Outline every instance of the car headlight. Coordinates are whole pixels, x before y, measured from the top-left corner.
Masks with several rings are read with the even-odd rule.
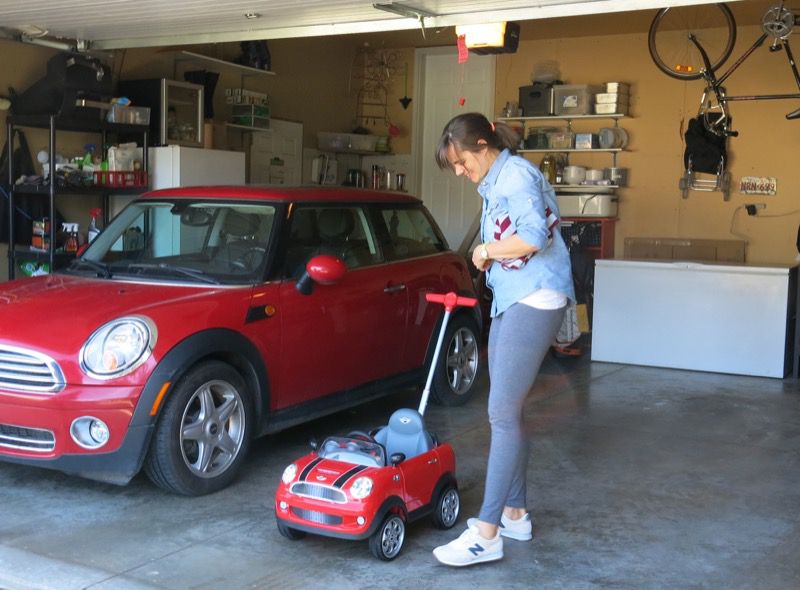
[[[285,485],[290,484],[294,479],[296,475],[297,471],[297,465],[293,463],[287,466],[284,470],[282,476],[282,480]]]
[[[157,337],[155,326],[151,320],[142,316],[129,316],[116,319],[103,325],[92,334],[82,348],[80,354],[80,363],[82,370],[90,376],[97,379],[110,379],[120,377],[133,371],[148,359],[155,345]]]
[[[356,479],[351,486],[350,491],[353,498],[360,500],[365,498],[370,495],[373,487],[373,482],[371,478],[363,476]]]

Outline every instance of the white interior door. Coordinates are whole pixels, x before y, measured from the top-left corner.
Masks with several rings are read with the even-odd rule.
[[[480,198],[473,183],[450,172],[439,170],[434,158],[436,146],[446,123],[457,114],[467,112],[481,112],[493,121],[495,57],[470,54],[466,64],[458,64],[456,47],[418,50],[416,56],[415,102],[420,105],[415,122],[413,151],[419,172],[416,193],[425,203],[442,229],[451,248],[457,249],[480,210]],[[458,103],[461,97],[465,99],[463,107]]]

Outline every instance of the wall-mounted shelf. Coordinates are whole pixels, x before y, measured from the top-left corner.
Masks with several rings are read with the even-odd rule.
[[[183,62],[193,62],[216,66],[238,72],[244,76],[276,76],[275,72],[251,67],[220,59],[184,50],[185,51],[179,51],[175,58],[175,64]]]
[[[621,148],[607,149],[595,148],[597,149],[578,149],[572,148],[568,149],[558,148],[541,148],[539,149],[518,149],[517,153],[551,153],[555,152],[560,153],[571,153],[575,152],[582,153],[618,153],[626,150]]]
[[[596,114],[574,115],[555,115],[512,117],[501,117],[496,120],[506,122],[512,121],[523,122],[530,121],[553,120],[564,120],[568,121],[575,120],[600,119],[612,119],[616,120],[627,117],[628,115],[616,113],[617,114]]]

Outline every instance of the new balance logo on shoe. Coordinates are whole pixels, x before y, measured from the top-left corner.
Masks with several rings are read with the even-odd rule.
[[[481,545],[476,543],[476,544],[471,547],[467,547],[468,551],[474,556],[478,556],[477,555],[486,550]]]
[[[459,567],[502,559],[503,555],[503,542],[501,537],[498,533],[494,539],[486,539],[481,536],[476,526],[470,526],[456,539],[447,544],[435,548],[432,553],[441,564]]]

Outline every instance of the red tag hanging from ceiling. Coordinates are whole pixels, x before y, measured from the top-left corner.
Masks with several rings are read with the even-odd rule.
[[[463,64],[467,61],[469,53],[466,44],[466,40],[465,35],[461,35],[457,37],[458,59],[458,63]]]

